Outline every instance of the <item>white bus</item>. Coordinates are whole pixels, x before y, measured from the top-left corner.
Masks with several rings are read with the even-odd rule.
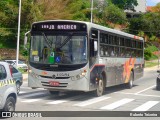
[[[130,89],[133,85],[133,81],[143,76],[144,62],[144,42],[143,38],[120,31],[112,29],[102,26],[88,22],[67,20],[50,20],[46,21],[42,21],[33,23],[30,32],[29,64],[29,68],[28,83],[29,87],[34,88],[43,88],[47,89],[52,94],[58,93],[60,91],[95,91],[96,95],[100,96],[104,93],[105,87],[118,85],[121,84],[126,84]],[[25,40],[25,44],[27,39],[28,33],[26,33]]]

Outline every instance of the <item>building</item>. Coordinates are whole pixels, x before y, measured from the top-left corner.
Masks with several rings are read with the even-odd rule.
[[[125,10],[127,17],[128,18],[130,18],[137,17],[143,13],[147,12],[147,1],[145,0],[137,0],[138,4],[138,5],[134,7],[135,11],[129,10]]]
[[[145,0],[137,0],[138,4],[139,5],[135,6],[135,12],[140,12],[145,13],[147,8],[147,1]]]

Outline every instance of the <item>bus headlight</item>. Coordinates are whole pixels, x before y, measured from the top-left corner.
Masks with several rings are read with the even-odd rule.
[[[71,80],[78,80],[83,78],[83,76],[84,78],[87,72],[85,69],[83,72],[77,75],[71,77]]]

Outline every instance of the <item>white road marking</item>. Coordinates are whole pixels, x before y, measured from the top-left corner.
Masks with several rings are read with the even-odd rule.
[[[78,106],[82,107],[85,106],[98,102],[111,98],[112,97],[108,97],[102,96],[103,97],[98,97],[91,99],[85,101],[77,104],[72,105],[74,106]]]
[[[131,111],[146,111],[150,109],[152,107],[159,103],[159,101],[149,101],[136,108]]]
[[[66,102],[77,99],[85,97],[85,95],[80,95],[71,97],[61,100],[57,100],[45,103],[48,104],[58,104]]]
[[[114,93],[122,94],[126,94],[133,95],[140,96],[153,97],[160,97],[159,95],[152,95],[140,94],[130,93],[120,92],[116,92]]]
[[[20,102],[23,102],[28,103],[40,101],[42,99],[30,99],[28,100],[24,100]]]
[[[130,99],[127,98],[123,99],[113,103],[100,108],[100,109],[105,110],[112,110],[121,106],[130,102],[134,100],[135,99]]]
[[[48,104],[58,104],[63,103],[68,101],[66,100],[56,100],[51,102],[45,103]]]
[[[134,93],[135,94],[139,94],[152,88],[156,86],[157,85],[153,85],[153,86],[147,88],[138,92]]]
[[[25,91],[20,91],[19,94],[28,93]]]

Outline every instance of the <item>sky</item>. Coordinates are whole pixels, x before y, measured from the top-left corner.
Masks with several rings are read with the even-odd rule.
[[[147,0],[147,6],[155,6],[158,2],[159,4],[160,0]]]

